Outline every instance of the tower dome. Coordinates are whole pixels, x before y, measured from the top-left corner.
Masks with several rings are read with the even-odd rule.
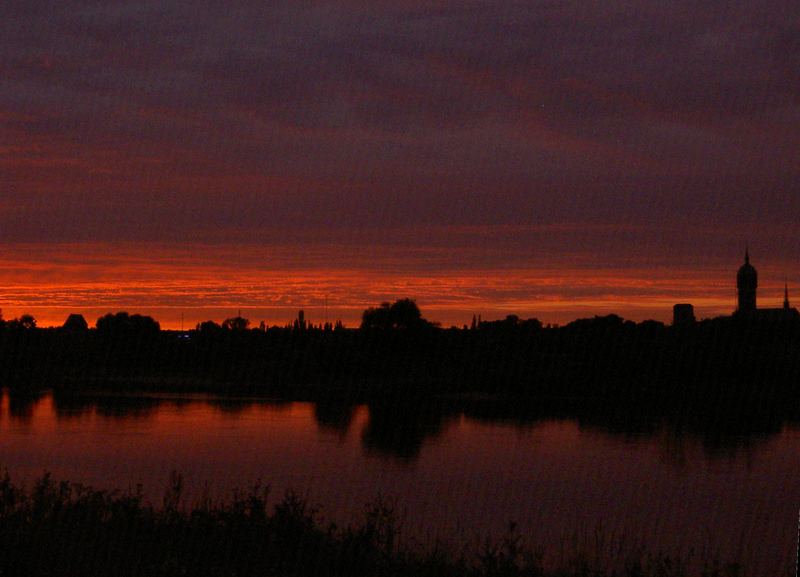
[[[756,310],[756,294],[758,282],[758,275],[756,270],[750,263],[749,250],[746,250],[745,257],[745,262],[739,269],[737,273],[738,305],[738,311],[741,313],[748,313]]]

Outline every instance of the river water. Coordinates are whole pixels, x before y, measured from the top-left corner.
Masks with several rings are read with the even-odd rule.
[[[0,402],[0,463],[16,481],[29,483],[47,470],[55,477],[107,489],[126,489],[141,484],[147,498],[159,503],[172,470],[182,473],[188,487],[187,502],[205,492],[220,497],[262,482],[278,499],[289,487],[308,497],[324,518],[341,523],[361,520],[366,504],[380,497],[395,503],[406,543],[431,544],[435,539],[452,548],[476,546],[484,538],[498,539],[513,520],[526,541],[544,551],[547,562],[557,563],[577,549],[611,562],[640,547],[698,562],[715,557],[740,560],[755,575],[793,575],[800,494],[800,429],[795,424],[775,423],[744,432],[707,433],[675,428],[662,423],[627,423],[541,415],[529,419],[497,413],[420,407],[403,411],[388,407],[214,399],[210,397],[97,395],[62,398],[48,393],[20,398],[5,391]]]

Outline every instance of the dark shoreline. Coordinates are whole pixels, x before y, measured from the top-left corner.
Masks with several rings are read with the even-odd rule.
[[[365,381],[377,386],[403,386],[438,393],[475,393],[558,396],[605,396],[600,387],[637,386],[643,394],[668,393],[670,386],[688,378],[700,386],[723,383],[744,384],[751,381],[784,386],[800,380],[800,322],[755,322],[726,317],[675,328],[651,321],[636,324],[613,316],[579,320],[562,327],[544,327],[528,323],[485,323],[476,329],[442,329],[426,326],[415,329],[359,329],[284,328],[202,331],[160,331],[157,324],[151,329],[81,330],[0,327],[0,376],[6,385],[23,386],[48,380],[52,383],[112,382],[211,388],[224,392],[224,387],[270,388],[310,386],[340,389]]]

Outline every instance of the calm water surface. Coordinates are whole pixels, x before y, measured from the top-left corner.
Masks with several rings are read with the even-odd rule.
[[[219,400],[200,397],[75,397],[64,399],[49,394],[18,399],[4,392],[0,406],[0,462],[15,480],[28,482],[48,470],[56,477],[106,488],[126,489],[141,483],[148,498],[159,501],[172,470],[183,473],[191,494],[229,495],[234,488],[248,488],[260,480],[278,497],[289,487],[307,495],[327,519],[345,522],[361,519],[365,504],[381,495],[395,500],[402,516],[405,539],[423,542],[439,539],[451,544],[473,544],[483,537],[501,535],[509,521],[515,521],[531,542],[544,547],[551,561],[577,544],[590,551],[610,552],[618,542],[629,550],[642,543],[651,551],[740,559],[761,575],[783,575],[794,563],[800,493],[800,428],[779,424],[767,432],[722,436],[681,433],[662,425],[621,428],[604,422],[589,424],[571,418],[540,418],[527,422],[469,416],[457,411],[423,410],[410,415],[377,407]]]

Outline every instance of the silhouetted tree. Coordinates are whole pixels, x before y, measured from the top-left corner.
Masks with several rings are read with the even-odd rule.
[[[218,323],[211,320],[207,320],[197,324],[195,329],[202,334],[215,334],[223,329]]]
[[[398,300],[390,306],[390,313],[393,328],[405,329],[418,327],[424,323],[419,309],[415,301],[407,298]]]
[[[542,329],[542,323],[539,319],[535,318],[530,318],[519,322],[519,326],[523,327],[525,329],[533,331],[537,331]]]
[[[542,322],[535,318],[530,318],[522,321],[519,316],[515,314],[508,314],[505,319],[494,321],[483,321],[476,326],[481,330],[486,331],[499,332],[518,331],[520,330],[530,332],[534,332],[539,331],[542,327]]]
[[[32,315],[28,314],[24,314],[18,318],[12,320],[7,323],[8,328],[27,330],[31,329],[36,328],[36,320]]]
[[[224,320],[222,324],[222,328],[228,330],[245,330],[249,327],[250,321],[247,319],[240,316],[229,318]]]
[[[160,324],[151,317],[137,314],[131,315],[125,311],[116,313],[109,313],[98,319],[96,323],[96,327],[99,333],[106,334],[152,334],[160,332]]]
[[[361,329],[390,329],[392,324],[390,313],[391,304],[388,302],[384,302],[377,308],[371,307],[365,310],[362,315]]]
[[[384,301],[378,308],[369,307],[362,315],[361,329],[413,329],[432,325],[427,320],[423,319],[419,308],[414,300],[406,298],[395,301],[393,304]]]
[[[638,324],[638,328],[642,331],[644,331],[647,333],[656,333],[665,329],[665,324],[662,322],[654,320],[645,320]]]
[[[303,331],[307,329],[312,328],[310,324],[305,320],[304,310],[300,309],[297,318],[293,321],[292,326],[293,329]]]
[[[578,319],[567,324],[564,328],[569,331],[574,330],[615,330],[620,328],[624,325],[632,326],[635,324],[631,321],[627,321],[615,314],[610,314],[605,316],[596,316],[592,318],[588,318]]]

